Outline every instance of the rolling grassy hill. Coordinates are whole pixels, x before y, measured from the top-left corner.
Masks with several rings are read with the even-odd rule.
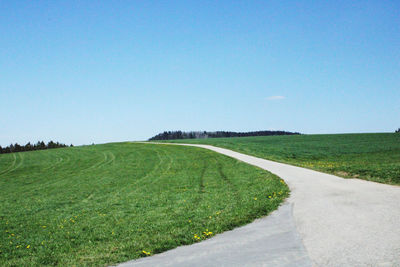
[[[167,141],[171,142],[190,143],[207,144],[222,147],[263,158],[295,165],[329,173],[348,178],[353,177],[383,183],[400,185],[400,134],[390,133],[377,133],[375,134],[347,134],[313,135],[277,136],[255,137],[227,138],[192,139]]]
[[[265,171],[213,152],[197,148],[177,146],[127,143],[110,144],[67,148],[0,155],[0,266],[63,265],[107,265],[157,253],[180,245],[193,243],[249,222],[274,210],[288,194],[288,188],[281,179]]]

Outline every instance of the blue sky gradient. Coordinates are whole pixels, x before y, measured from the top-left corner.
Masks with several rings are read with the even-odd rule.
[[[0,1],[0,145],[50,139],[75,145],[130,140],[144,140],[164,130],[220,130],[243,131],[276,129],[312,133],[373,132],[392,132],[400,126],[400,1]]]

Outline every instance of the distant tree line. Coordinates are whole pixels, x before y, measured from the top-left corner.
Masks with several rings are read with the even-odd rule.
[[[399,128],[394,132],[396,133],[400,133],[400,128]]]
[[[39,140],[36,144],[32,144],[29,142],[25,145],[19,145],[18,143],[12,144],[4,148],[0,146],[0,154],[7,153],[19,152],[28,151],[38,150],[51,149],[56,148],[67,147],[67,145],[57,142],[50,141],[47,144],[42,141],[40,143]],[[73,147],[72,143],[70,146]]]
[[[297,132],[277,131],[262,131],[242,132],[220,131],[209,132],[205,131],[192,131],[188,132],[178,131],[164,131],[164,132],[156,135],[150,138],[149,141],[156,140],[161,140],[184,139],[192,139],[207,138],[230,137],[237,137],[260,136],[284,135],[297,135],[301,134]]]

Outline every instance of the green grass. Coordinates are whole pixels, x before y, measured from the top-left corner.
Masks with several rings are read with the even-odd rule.
[[[276,136],[231,138],[218,138],[187,140],[176,140],[171,142],[208,144],[226,148],[251,155],[280,162],[287,163],[337,175],[348,178],[358,178],[383,183],[400,185],[400,134],[388,133],[377,133],[375,134],[343,134],[321,135]]]
[[[152,254],[161,252],[181,245],[193,243],[249,222],[276,209],[288,194],[288,188],[281,179],[265,171],[213,152],[197,148],[177,146],[125,143],[115,143],[102,145],[67,148],[0,155],[0,266],[58,265],[102,266],[146,256],[143,250]]]

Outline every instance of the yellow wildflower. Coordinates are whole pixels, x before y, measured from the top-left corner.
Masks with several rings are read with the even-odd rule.
[[[151,255],[151,252],[148,252],[144,250],[142,250],[142,253],[146,255],[147,256]]]

